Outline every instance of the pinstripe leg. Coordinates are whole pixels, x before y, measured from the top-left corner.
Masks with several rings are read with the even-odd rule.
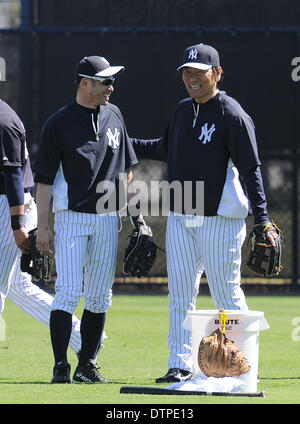
[[[195,309],[200,280],[202,272],[200,271],[201,263],[195,238],[193,234],[194,229],[187,229],[184,225],[184,217],[176,216],[170,214],[167,225],[166,242],[169,295],[169,332],[168,341],[170,353],[168,364],[168,368],[177,368],[191,370],[192,366],[191,359],[191,332],[183,329],[182,324],[187,315],[187,311]]]
[[[117,254],[118,232],[118,219],[117,215],[113,216],[107,215],[95,215],[95,224],[94,231],[89,240],[87,251],[87,260],[85,266],[85,284],[84,288],[85,308],[94,313],[105,313],[111,307],[112,290],[111,290],[114,280]]]
[[[50,318],[51,306],[53,299],[51,295],[40,289],[33,283],[29,274],[21,272],[20,267],[20,254],[17,250],[18,257],[10,279],[10,285],[7,298],[18,306],[18,307],[49,328],[49,322]],[[80,325],[80,321],[73,315],[72,336],[71,334],[70,346],[75,352],[79,351],[81,346]],[[37,216],[35,203],[31,201],[27,204],[25,209],[26,221],[26,229],[28,231],[36,227]],[[13,236],[12,239],[14,243]]]
[[[10,278],[13,273],[13,266],[16,264],[17,258],[20,252],[15,242],[12,231],[10,225],[10,213],[8,204],[6,196],[0,194],[0,280],[1,304],[1,309],[4,310],[4,301],[9,289],[10,282]]]
[[[7,297],[10,301],[44,325],[49,328],[49,323],[51,310],[51,306],[54,298],[49,294],[39,288],[31,282],[31,276],[25,273],[20,272],[16,272],[12,278],[12,282]],[[70,342],[70,346],[74,351],[76,353],[81,349],[80,321],[77,317],[73,315],[72,320],[72,330]]]
[[[20,259],[21,253],[16,244],[14,238],[10,225],[10,212],[8,202],[6,196],[0,195],[0,227],[1,231],[0,236],[0,288],[4,298],[8,293],[12,280],[14,281],[16,275],[20,269]],[[30,200],[25,205],[25,225],[27,232],[36,226],[37,216],[35,203],[30,195]]]
[[[85,263],[88,240],[90,232],[90,226],[83,222],[80,222],[81,214],[73,213],[69,211],[55,213],[55,221],[54,228],[55,234],[55,255],[57,274],[57,278],[55,286],[56,292],[52,306],[52,310],[61,310],[73,314],[80,300],[82,294],[83,276],[83,271]]]
[[[5,303],[5,297],[0,291],[0,319],[1,317],[4,309]]]
[[[241,248],[246,236],[246,227],[244,219],[230,219],[219,216],[213,217],[205,217],[204,225],[200,227],[198,233],[200,249],[211,294],[217,309],[221,308],[234,310],[241,309],[248,309],[243,291],[240,286],[240,282],[241,276],[240,272],[241,262]]]

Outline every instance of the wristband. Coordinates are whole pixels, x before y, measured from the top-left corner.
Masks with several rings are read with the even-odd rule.
[[[24,215],[11,215],[11,227],[13,231],[17,230],[23,227],[24,227]]]

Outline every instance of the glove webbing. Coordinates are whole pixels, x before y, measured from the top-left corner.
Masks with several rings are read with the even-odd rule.
[[[261,249],[263,250],[258,251],[256,256],[255,265],[258,269],[258,266],[259,264],[264,262],[268,263],[268,255],[265,254],[266,250]],[[263,268],[260,268],[262,272],[264,272]]]
[[[129,235],[128,238],[131,238],[131,240],[129,244],[128,249],[131,249],[131,247],[134,243],[135,245],[135,246],[131,251],[129,255],[126,259],[131,256],[134,252],[138,245],[138,240],[140,236],[139,234],[138,236],[138,231],[135,232],[137,238],[133,238],[133,235]],[[150,250],[146,248],[150,243],[147,239],[143,246],[143,250],[145,253]],[[165,252],[165,250],[156,245],[152,239],[151,243],[151,245],[153,245],[158,249],[163,252]],[[125,264],[123,262],[123,283],[127,282],[126,281],[126,275],[124,271],[124,266]]]

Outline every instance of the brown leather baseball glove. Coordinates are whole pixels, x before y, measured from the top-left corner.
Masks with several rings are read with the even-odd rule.
[[[234,377],[246,373],[250,370],[250,366],[248,363],[246,358],[240,349],[235,345],[233,341],[229,340],[221,330],[217,329],[210,334],[209,336],[202,338],[198,352],[198,364],[200,369],[206,376],[219,377]]]

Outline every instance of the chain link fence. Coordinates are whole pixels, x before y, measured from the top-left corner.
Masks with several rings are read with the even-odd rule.
[[[0,56],[6,60],[6,83],[0,84],[0,97],[11,105],[23,119],[28,135],[28,148],[34,162],[41,127],[46,117],[74,98],[74,88],[68,84],[77,60],[89,52],[98,51],[98,43],[108,54],[113,51],[114,63],[121,64],[128,62],[129,73],[121,77],[117,92],[113,102],[120,106],[131,135],[136,136],[153,137],[161,135],[172,108],[179,99],[186,96],[182,86],[175,94],[174,87],[179,87],[178,76],[170,73],[170,69],[176,69],[179,50],[199,39],[198,36],[185,33],[141,35],[117,32],[109,35],[91,34],[83,29],[79,32],[66,31],[60,32],[33,29],[29,31],[0,30]],[[250,79],[252,67],[243,72],[227,60],[225,71],[226,89],[242,102],[257,124],[261,152],[262,168],[270,218],[274,220],[284,232],[283,271],[275,283],[297,285],[299,281],[299,253],[300,233],[298,222],[299,198],[299,149],[297,142],[300,126],[298,115],[300,94],[299,86],[290,80],[290,63],[296,49],[300,46],[298,33],[262,36],[261,43],[263,47],[260,53],[256,51],[256,58],[269,55],[262,59],[264,65],[273,60],[272,50],[267,54],[264,47],[276,44],[281,61],[279,69],[271,62],[273,78],[279,85],[286,84],[287,90],[284,96],[279,99],[282,105],[278,113],[278,101],[273,84],[264,77],[260,80],[254,72],[253,80],[258,84],[256,93],[245,81],[245,73]],[[251,52],[260,37],[244,34],[238,40],[231,35],[208,35],[203,41],[221,44],[228,53],[234,50],[236,55],[242,43]],[[141,161],[134,171],[134,178],[150,184],[152,180],[161,181],[166,177],[166,165],[155,161]],[[119,235],[119,242],[116,281],[123,281],[122,262],[132,228],[131,222],[126,220]],[[156,244],[164,250],[167,216],[149,216],[146,221],[152,228]],[[157,260],[147,281],[167,281],[166,254],[158,250]],[[242,278],[255,284],[261,281],[246,268],[242,267]],[[245,264],[248,246],[246,241],[242,251]],[[252,217],[247,218],[248,234],[252,225]],[[256,98],[261,91],[265,97]],[[157,70],[153,64],[160,63]],[[265,110],[268,103],[270,110]]]
[[[261,157],[263,164],[262,168],[265,190],[268,202],[269,217],[276,223],[283,233],[283,238],[284,246],[282,260],[284,267],[278,282],[282,284],[290,283],[293,277],[294,263],[297,259],[293,247],[293,237],[299,245],[300,240],[299,235],[294,233],[293,216],[293,179],[292,175],[293,171],[291,160],[273,159]],[[165,178],[166,172],[165,165],[155,161],[142,161],[134,170],[134,178],[147,182],[148,187],[150,187],[151,180],[159,181]],[[167,220],[167,216],[149,216],[146,221],[152,227],[156,244],[165,250],[165,237]],[[116,275],[121,282],[122,276],[122,263],[125,250],[128,244],[128,237],[132,230],[132,224],[126,220],[122,230],[119,235],[119,249]],[[158,250],[157,260],[151,272],[150,277],[166,277],[166,255]],[[242,276],[244,280],[255,282],[259,280],[246,266],[242,266]],[[245,265],[249,250],[249,245],[246,239],[242,249],[243,264]],[[253,223],[253,219],[250,215],[246,220],[247,228],[247,235],[251,231]],[[158,203],[161,199],[156,199]],[[166,215],[163,210],[162,215]],[[298,172],[298,180],[300,175]]]
[[[247,27],[251,21],[251,27],[266,26],[298,25],[299,6],[295,0],[198,0],[164,0],[160,1],[154,0],[116,0],[109,2],[105,0],[88,0],[88,8],[86,0],[33,0],[35,12],[35,20],[42,26],[68,27],[66,26],[91,28],[89,27],[139,27],[149,29],[160,27],[215,27],[219,28],[238,27]]]

